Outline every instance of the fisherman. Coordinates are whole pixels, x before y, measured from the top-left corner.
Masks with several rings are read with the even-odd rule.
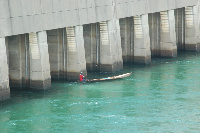
[[[83,81],[85,81],[85,79],[83,75],[82,76],[82,72],[80,72],[79,80],[82,82]]]

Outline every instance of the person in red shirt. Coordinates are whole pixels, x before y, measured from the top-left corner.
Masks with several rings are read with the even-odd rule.
[[[83,77],[82,73],[81,71],[79,78],[80,81],[84,81],[84,75]]]

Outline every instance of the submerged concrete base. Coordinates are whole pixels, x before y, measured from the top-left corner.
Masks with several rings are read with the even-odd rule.
[[[97,64],[93,63],[86,63],[86,68],[88,72],[94,71],[98,71],[99,70],[99,66]]]
[[[59,72],[55,71],[51,71],[51,79],[55,80],[64,79],[65,79],[66,75],[65,77],[66,74],[62,71],[57,71]]]
[[[160,50],[151,50],[151,56],[154,57],[160,57]]]
[[[22,86],[21,80],[16,80],[10,79],[9,81],[11,89],[12,88],[18,88],[22,87],[21,84]]]
[[[185,44],[185,51],[200,51],[200,44]]]
[[[31,80],[30,83],[30,88],[36,90],[47,90],[51,88],[51,79],[47,79],[43,81],[39,80]]]
[[[134,59],[134,63],[143,64],[150,64],[151,62],[151,56],[143,57],[145,56],[135,56]]]
[[[127,54],[126,56],[122,56],[124,64],[125,63],[129,63],[133,62],[134,58],[135,57],[130,55],[128,56]]]
[[[123,62],[116,62],[112,64],[100,64],[100,71],[105,72],[111,72],[118,71],[122,69],[123,69]]]
[[[6,100],[10,98],[10,88],[0,88],[0,101]]]
[[[161,50],[160,52],[160,56],[163,57],[176,57],[177,55],[177,50]]]

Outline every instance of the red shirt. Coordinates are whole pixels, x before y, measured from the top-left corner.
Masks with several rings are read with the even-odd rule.
[[[83,82],[83,75],[80,74],[79,78],[81,82],[82,80]]]

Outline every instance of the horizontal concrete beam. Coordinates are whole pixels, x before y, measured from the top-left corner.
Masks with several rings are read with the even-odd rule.
[[[80,25],[92,23],[104,21],[111,20],[115,17],[119,19],[119,18],[123,18],[138,15],[163,11],[179,8],[183,7],[196,5],[198,0],[62,0],[56,1],[58,0],[0,0],[0,37],[2,37],[20,34],[42,31]]]

